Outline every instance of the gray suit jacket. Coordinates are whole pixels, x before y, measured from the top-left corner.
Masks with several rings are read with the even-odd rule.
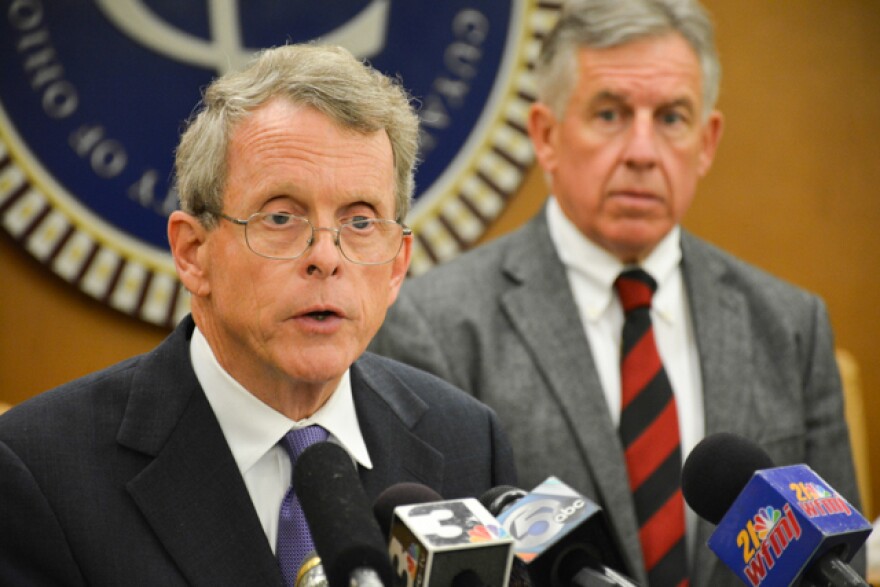
[[[192,369],[188,351],[193,322],[188,318],[156,350],[31,399],[0,417],[0,585],[142,585],[261,586],[282,585],[280,570],[222,432]],[[428,485],[447,498],[478,496],[493,485],[515,482],[511,451],[492,411],[436,377],[384,358],[366,354],[352,366],[352,387],[358,418],[375,468],[358,472],[371,501],[388,486],[405,480]]]
[[[407,282],[371,349],[435,373],[495,408],[511,440],[523,488],[530,489],[552,473],[605,508],[633,578],[645,583],[636,523],[620,446],[563,266],[550,239],[544,212],[519,230]],[[822,301],[738,260],[683,231],[683,269],[698,344],[704,390],[706,435],[726,430],[753,439],[767,449],[777,465],[807,463],[855,505],[858,499],[829,321]],[[704,545],[713,527],[701,521],[691,585],[710,587],[741,584]],[[856,567],[864,570],[863,554]]]

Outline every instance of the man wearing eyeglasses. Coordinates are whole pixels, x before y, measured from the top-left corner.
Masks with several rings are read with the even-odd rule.
[[[179,278],[191,294],[192,314],[154,351],[42,395],[3,415],[0,425],[0,585],[293,585],[308,536],[288,489],[300,445],[327,440],[341,445],[348,453],[370,500],[396,482],[420,482],[448,498],[477,496],[493,486],[515,482],[511,451],[492,411],[436,377],[364,351],[381,324],[408,270],[412,233],[400,221],[409,209],[417,144],[417,118],[402,88],[341,49],[315,46],[288,46],[265,51],[246,70],[219,78],[205,92],[204,105],[181,137],[176,164],[181,208],[169,216],[168,235]]]

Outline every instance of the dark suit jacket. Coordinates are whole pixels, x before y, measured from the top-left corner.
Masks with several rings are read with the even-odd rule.
[[[634,578],[646,585],[634,512],[621,448],[565,272],[549,236],[545,215],[539,214],[523,228],[407,282],[370,349],[433,372],[495,408],[512,442],[522,486],[529,490],[552,473],[604,507]],[[700,358],[705,405],[706,435],[726,430],[753,439],[765,447],[777,465],[807,463],[855,505],[858,499],[829,321],[822,301],[726,254],[690,234],[682,232],[683,270]],[[713,587],[740,585],[705,546],[698,548],[691,585]],[[696,540],[704,545],[713,527],[703,522]]]
[[[0,585],[81,585],[100,586],[143,585],[266,586],[283,584],[280,571],[222,431],[193,372],[188,352],[193,323],[189,317],[155,350],[36,397],[0,416]],[[515,477],[509,445],[492,411],[434,376],[367,353],[352,366],[352,387],[358,418],[375,468],[358,472],[371,501],[387,486],[407,480],[428,485],[447,498],[477,496],[494,485],[512,483]]]

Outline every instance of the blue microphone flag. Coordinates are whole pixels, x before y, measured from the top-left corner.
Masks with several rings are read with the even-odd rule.
[[[790,585],[799,580],[812,562],[831,551],[837,552],[842,560],[849,561],[871,532],[871,526],[863,516],[811,469],[804,464],[756,471],[722,519],[708,542],[710,549],[747,585],[754,587],[762,585]]]

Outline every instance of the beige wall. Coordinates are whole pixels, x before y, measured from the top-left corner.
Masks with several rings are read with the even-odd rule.
[[[880,63],[880,3],[876,0],[802,0],[786,2],[759,0],[706,0],[718,26],[718,41],[725,70],[720,105],[728,120],[715,168],[701,186],[698,199],[686,223],[691,230],[759,266],[823,296],[828,303],[839,346],[849,349],[858,360],[866,396],[865,416],[871,423],[880,420],[880,352],[872,341],[880,330],[880,272]],[[0,235],[0,323],[0,400],[15,403],[55,385],[154,346],[167,332],[121,315],[80,294],[22,252],[6,235]],[[517,226],[543,203],[544,188],[540,174],[533,171],[487,239]],[[880,431],[869,429],[871,468],[880,472]],[[880,473],[874,474],[873,504],[880,504]]]

